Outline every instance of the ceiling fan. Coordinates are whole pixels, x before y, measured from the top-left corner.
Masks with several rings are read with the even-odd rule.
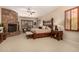
[[[30,14],[31,15],[37,12],[35,12],[35,11],[29,8],[27,8],[26,12]]]

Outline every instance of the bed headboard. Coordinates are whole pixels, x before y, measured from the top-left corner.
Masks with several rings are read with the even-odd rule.
[[[45,21],[44,19],[43,24],[45,26],[49,26],[53,31],[53,18],[50,19],[52,20]]]
[[[51,25],[51,21],[43,21],[43,25],[46,26],[47,26]]]

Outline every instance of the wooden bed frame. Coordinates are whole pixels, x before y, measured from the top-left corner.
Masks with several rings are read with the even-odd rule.
[[[33,33],[33,39],[45,37],[49,37],[50,36],[51,38],[51,32],[47,32],[49,33]],[[53,18],[50,20],[51,24],[52,25],[48,25],[50,27],[52,32],[53,28]],[[43,25],[46,25],[47,26],[47,24],[45,24],[45,22],[44,20]],[[47,23],[47,20],[46,22]],[[48,20],[48,22],[49,22],[49,21]]]
[[[52,34],[50,33],[33,33],[33,39],[45,37],[48,37]]]
[[[51,22],[52,23],[49,27],[51,28],[51,32],[42,33],[38,33],[32,32],[33,34],[26,35],[29,37],[33,38],[33,39],[45,37],[51,37],[52,39],[52,37],[58,40],[62,40],[63,38],[63,31],[53,31],[53,19],[52,17]],[[44,25],[44,24],[43,23],[43,25]]]

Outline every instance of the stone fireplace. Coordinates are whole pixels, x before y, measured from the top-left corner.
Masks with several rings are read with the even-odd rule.
[[[19,32],[19,28],[18,24],[19,26],[18,19],[18,15],[15,11],[8,9],[4,8],[1,8],[1,17],[3,25],[5,28],[7,35],[8,36],[13,36],[18,34]]]

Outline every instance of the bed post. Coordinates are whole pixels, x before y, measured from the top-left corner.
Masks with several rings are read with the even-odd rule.
[[[55,19],[51,18],[51,36],[52,38],[53,26],[53,20]]]
[[[52,17],[51,22],[51,29],[53,32],[53,21],[54,19]]]

